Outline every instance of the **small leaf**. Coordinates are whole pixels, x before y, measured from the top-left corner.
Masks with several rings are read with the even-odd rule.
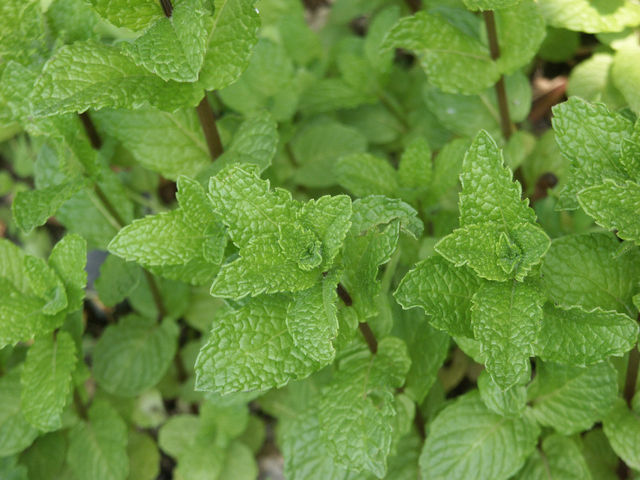
[[[542,444],[542,448],[537,449],[529,458],[523,469],[519,473],[516,477],[517,480],[535,480],[549,478],[560,478],[568,480],[590,480],[592,477],[584,456],[579,447],[573,439],[554,434],[545,438]]]
[[[636,470],[640,469],[640,454],[636,447],[640,441],[640,417],[637,411],[631,410],[627,407],[622,399],[617,399],[615,405],[609,414],[605,418],[603,424],[603,428],[611,446],[617,455],[630,467]]]

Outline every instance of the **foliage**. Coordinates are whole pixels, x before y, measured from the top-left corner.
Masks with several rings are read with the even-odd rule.
[[[640,8],[635,1],[555,0],[337,0],[321,7],[296,0],[3,0],[0,12],[0,477],[10,479],[114,480],[168,478],[183,480],[247,480],[270,474],[260,459],[277,450],[287,479],[443,479],[632,478],[640,473],[640,397],[638,393],[640,276]],[[559,86],[545,92],[541,75],[564,67]]]

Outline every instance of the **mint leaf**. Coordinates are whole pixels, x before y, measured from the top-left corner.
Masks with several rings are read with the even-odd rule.
[[[587,188],[578,193],[578,200],[580,205],[587,214],[594,218],[597,223],[608,230],[616,230],[616,235],[620,238],[633,241],[638,245],[640,245],[640,207],[640,184],[629,181],[621,184],[606,179],[604,183]]]
[[[516,385],[504,390],[493,380],[486,370],[483,370],[478,379],[478,387],[481,399],[488,409],[502,416],[512,418],[520,418],[526,410],[527,392],[525,385]]]
[[[171,111],[181,107],[196,105],[203,93],[191,85],[164,81],[136,64],[116,47],[94,42],[77,42],[71,45],[61,47],[46,64],[36,84],[33,94],[37,114],[44,116],[74,112],[82,112],[90,108],[121,108],[138,109],[149,105]]]
[[[510,7],[517,5],[522,1],[520,0],[464,0],[465,6],[470,10],[474,11],[481,10],[481,11],[494,10]]]
[[[43,313],[49,315],[53,315],[62,311],[68,306],[68,301],[62,281],[51,267],[42,259],[30,256],[25,256],[24,261],[25,272],[29,281],[31,287],[36,296],[46,302],[42,308]]]
[[[328,452],[338,463],[355,471],[369,471],[379,478],[383,478],[387,468],[386,458],[390,450],[393,433],[389,420],[396,415],[392,388],[401,386],[410,365],[406,347],[401,340],[391,337],[386,337],[378,343],[378,352],[374,355],[354,354],[352,358],[343,359],[339,370],[331,384],[324,389],[318,412],[322,437],[327,443]]]
[[[21,390],[20,378],[21,376],[20,369],[13,369],[0,378],[0,403],[5,406],[0,410],[0,455],[4,457],[18,453],[27,448],[39,434],[38,430],[29,423],[24,416],[20,408]]]
[[[337,183],[357,197],[364,197],[370,195],[384,195],[390,197],[397,196],[398,186],[397,176],[396,172],[387,160],[365,153],[361,153],[342,157],[336,163],[334,167]]]
[[[571,435],[589,429],[594,423],[603,419],[614,405],[617,395],[617,372],[609,363],[605,362],[588,367],[567,366],[558,364],[537,362],[537,374],[529,388],[528,397],[532,404],[533,413],[536,419],[541,425],[551,427],[565,435]]]
[[[154,440],[149,435],[130,430],[128,437],[127,452],[129,459],[129,479],[154,480],[158,476],[160,469],[160,453]]]
[[[632,131],[632,123],[625,117],[617,113],[611,112],[603,104],[591,104],[573,96],[570,100],[554,107],[553,126],[558,144],[563,155],[570,160],[570,172],[567,184],[561,193],[561,207],[572,210],[578,207],[576,195],[580,190],[602,183],[604,178],[611,178],[615,180],[626,180],[620,164],[620,145],[625,138],[629,137]]]
[[[531,285],[514,282],[496,283],[486,281],[474,295],[472,300],[471,315],[474,337],[481,344],[480,351],[484,358],[487,369],[492,378],[500,388],[507,389],[528,379],[530,370],[529,357],[534,355],[533,345],[542,326],[543,316],[541,294]]]
[[[542,268],[543,281],[548,297],[558,305],[568,307],[578,305],[589,311],[598,308],[617,311],[635,318],[636,312],[631,296],[636,292],[636,280],[638,276],[638,254],[633,250],[617,257],[616,253],[619,243],[613,235],[605,233],[593,233],[567,236],[554,240],[545,258]]]
[[[614,57],[613,63],[611,69],[611,76],[614,84],[621,93],[632,110],[637,113],[640,109],[640,97],[637,92],[633,87],[637,83],[640,73],[636,66],[636,62],[640,56],[640,50],[633,47],[627,47],[619,50]]]
[[[584,456],[576,442],[572,439],[555,434],[545,437],[542,443],[542,448],[538,448],[529,458],[524,467],[516,476],[517,480],[532,480],[548,478],[561,478],[569,480],[579,480],[592,478]]]
[[[105,305],[111,307],[125,299],[137,286],[141,280],[142,276],[141,270],[132,262],[127,262],[114,255],[109,255],[100,267],[100,275],[94,285],[101,301]]]
[[[424,69],[429,77],[430,82],[445,92],[452,93],[474,94],[492,85],[498,80],[500,73],[496,63],[490,58],[488,49],[479,39],[467,34],[455,24],[451,23],[442,15],[435,13],[419,12],[411,16],[403,18],[390,30],[383,44],[383,48],[403,48],[416,52]]]
[[[127,444],[127,435],[126,424],[114,409],[105,400],[98,400],[93,403],[88,412],[89,417],[88,422],[80,422],[69,432],[69,447],[67,453],[67,462],[77,480],[125,480],[128,474],[129,464],[126,450]]]
[[[400,193],[403,198],[410,202],[416,200],[425,196],[428,192],[432,182],[433,172],[431,157],[432,153],[428,143],[422,138],[418,138],[410,143],[405,149],[400,159],[397,174],[398,182],[400,185]]]
[[[535,225],[535,212],[528,207],[528,201],[521,201],[521,186],[511,180],[512,175],[509,169],[504,167],[502,155],[496,144],[486,132],[482,131],[476,137],[464,158],[460,179],[463,187],[459,197],[460,219],[461,227],[435,245],[435,250],[457,266],[468,264],[479,276],[491,280],[503,281],[513,278],[522,281],[532,267],[537,264],[548,249],[549,239],[542,229]]]
[[[18,192],[12,205],[13,214],[17,225],[27,234],[36,227],[43,225],[47,219],[55,214],[61,205],[82,188],[85,186],[85,182],[79,179],[62,183],[57,185],[36,190],[29,190]]]
[[[109,326],[96,344],[93,354],[93,373],[98,384],[109,393],[122,396],[133,397],[157,384],[163,376],[173,359],[177,343],[178,329],[172,321],[166,320],[159,326],[154,319],[132,315],[121,318],[118,324]]]
[[[617,399],[615,404],[611,411],[605,418],[603,424],[604,432],[616,454],[620,456],[625,463],[630,467],[634,469],[640,469],[640,456],[635,446],[640,440],[640,417],[637,412],[628,408],[622,399]]]
[[[162,8],[159,2],[142,2],[138,0],[89,0],[93,7],[101,16],[114,25],[120,27],[128,28],[132,30],[143,30],[155,21],[163,16]]]
[[[256,0],[214,0],[214,21],[208,32],[208,37],[206,43],[206,52],[202,69],[199,78],[199,82],[204,90],[219,90],[235,82],[248,65],[252,50],[257,41],[257,31],[260,24],[258,13],[254,5]]]
[[[539,0],[540,10],[548,23],[557,27],[589,33],[610,32],[617,32],[623,30],[625,26],[636,24],[640,19],[640,6],[628,0],[622,0],[608,7],[586,0]]]
[[[261,390],[283,386],[292,379],[306,377],[321,365],[301,353],[287,327],[286,322],[289,299],[283,295],[264,295],[250,299],[244,306],[237,310],[227,309],[218,314],[206,343],[201,349],[195,364],[196,379],[195,388],[225,394],[238,391]]]
[[[399,304],[404,308],[422,307],[429,316],[429,322],[437,328],[445,331],[452,335],[460,335],[473,338],[470,309],[472,297],[481,284],[478,278],[467,268],[454,268],[450,263],[438,256],[433,256],[418,263],[405,275],[394,295]]]
[[[173,3],[172,17],[162,17],[157,20],[139,37],[132,42],[123,46],[123,51],[129,55],[136,64],[143,67],[166,81],[189,82],[196,81],[204,60],[207,36],[213,25],[213,18],[204,0],[179,0]]]
[[[55,337],[45,336],[37,338],[33,346],[29,348],[22,373],[22,388],[20,406],[24,416],[30,423],[40,430],[47,431],[57,430],[62,427],[61,415],[72,388],[71,376],[76,367],[76,347],[71,335],[61,330]]]
[[[517,472],[524,463],[526,458],[535,447],[540,430],[529,413],[519,418],[509,419],[496,414],[487,409],[477,393],[470,393],[461,397],[441,411],[432,423],[420,457],[421,474],[425,478],[435,479],[476,477],[480,478],[507,479]]]
[[[208,150],[195,109],[181,109],[170,113],[155,109],[125,110],[105,110],[91,114],[97,125],[105,134],[118,140],[134,157],[141,165],[164,176],[175,181],[179,175],[194,177],[211,162]]]
[[[607,359],[610,355],[621,356],[635,345],[638,333],[637,323],[626,315],[612,312],[605,312],[599,309],[587,311],[579,307],[563,309],[547,304],[544,308],[544,319],[535,347],[536,355],[547,361],[583,366],[595,364]]]
[[[72,234],[68,234],[60,241],[55,245],[49,257],[48,263],[58,275],[64,285],[68,301],[67,312],[73,312],[81,309],[85,296],[85,289],[87,282],[87,272],[84,270],[87,262],[87,245],[85,240],[78,235]]]

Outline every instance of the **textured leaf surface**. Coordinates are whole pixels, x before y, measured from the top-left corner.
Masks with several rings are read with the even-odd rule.
[[[601,310],[586,311],[579,307],[563,309],[547,304],[544,308],[544,319],[535,347],[536,355],[547,361],[562,363],[580,366],[591,365],[607,359],[610,355],[621,356],[635,345],[638,333],[637,323],[626,315],[612,312],[605,312]]]
[[[570,162],[570,172],[567,184],[561,193],[561,204],[564,208],[573,209],[579,207],[575,195],[581,190],[601,183],[604,178],[624,180],[624,173],[620,166],[620,147],[622,140],[631,134],[632,124],[627,118],[617,113],[610,112],[604,104],[592,104],[573,96],[570,100],[554,107],[553,126],[558,144],[563,154]]]
[[[609,230],[616,230],[616,235],[620,238],[633,241],[640,246],[640,184],[630,181],[620,184],[607,180],[603,184],[590,187],[578,193],[578,201],[585,212],[595,219],[596,223]]]
[[[213,24],[213,18],[203,0],[179,0],[174,3],[171,17],[162,17],[157,20],[139,37],[132,43],[124,44],[123,51],[130,55],[134,62],[167,81],[190,82],[196,81],[204,60],[207,36]]]
[[[417,53],[431,83],[445,92],[471,94],[476,93],[494,84],[498,79],[500,73],[495,63],[490,57],[487,47],[476,38],[466,33],[440,15],[424,12],[419,12],[412,16],[401,19],[391,30],[385,39],[384,46],[409,49]]]
[[[486,359],[486,367],[493,380],[503,389],[511,387],[527,376],[530,370],[529,357],[534,354],[533,344],[541,327],[543,314],[541,294],[532,286],[515,282],[495,283],[486,282],[474,295],[471,314],[474,338],[481,342],[481,353]]]
[[[165,321],[159,326],[154,319],[131,315],[121,319],[117,325],[109,326],[96,344],[93,355],[93,372],[99,385],[107,391],[114,394],[128,397],[137,395],[159,382],[173,359],[177,345],[178,328],[172,321]]]
[[[34,97],[37,113],[45,116],[49,115],[84,111],[90,108],[99,109],[108,107],[136,109],[150,105],[171,111],[181,107],[194,105],[200,100],[202,92],[189,84],[166,82],[136,64],[115,47],[100,43],[84,42],[77,42],[71,45],[61,47],[45,66],[42,73],[35,86]]]
[[[195,176],[199,171],[210,163],[209,153],[195,109],[180,110],[170,113],[154,109],[126,110],[103,110],[91,115],[103,133],[117,139],[134,157],[143,166],[160,173],[168,179],[176,180],[179,175]]]
[[[538,6],[534,0],[524,0],[520,1],[508,0],[501,0],[489,2],[481,1],[483,3],[497,3],[503,5],[490,10],[495,10],[495,20],[498,33],[498,43],[500,47],[500,55],[496,61],[498,67],[503,74],[511,74],[521,67],[527,65],[536,54],[546,35],[545,23]],[[489,8],[481,8],[485,11]]]
[[[396,414],[394,403],[393,388],[401,386],[411,363],[405,345],[400,339],[387,337],[379,342],[377,354],[373,355],[368,352],[343,360],[339,371],[332,383],[324,389],[318,412],[322,437],[327,441],[328,451],[335,461],[352,470],[359,471],[369,471],[379,478],[383,478],[387,467],[386,459],[390,450],[393,434],[391,420]]]
[[[252,50],[257,41],[257,33],[260,23],[258,13],[254,6],[256,0],[214,0],[214,22],[209,32],[206,44],[206,52],[203,67],[200,73],[199,82],[205,90],[219,90],[233,83],[248,66]]]
[[[13,455],[20,452],[29,446],[38,435],[39,431],[27,421],[20,409],[21,388],[20,379],[20,370],[15,369],[0,377],[0,403],[3,407],[0,411],[0,455],[5,456]]]
[[[73,312],[82,308],[83,303],[85,296],[85,289],[87,282],[87,273],[85,269],[87,262],[87,245],[85,240],[81,236],[73,234],[68,234],[54,246],[48,261],[49,265],[57,274],[64,284],[68,301],[67,312]]]
[[[286,312],[289,301],[287,297],[278,295],[264,295],[252,299],[244,306],[237,310],[229,309],[218,315],[206,343],[201,349],[195,364],[196,380],[195,389],[218,392],[224,394],[238,391],[261,390],[283,386],[292,379],[305,377],[321,365],[309,358],[297,347],[286,326]]]
[[[473,338],[470,309],[472,297],[480,285],[480,280],[467,268],[454,268],[450,263],[438,256],[433,256],[419,263],[404,277],[394,295],[397,301],[405,308],[422,307],[429,316],[429,320],[432,325],[453,335],[460,335]]]
[[[547,23],[557,27],[590,33],[622,31],[625,26],[637,24],[640,20],[640,6],[629,0],[622,0],[611,3],[588,0],[539,0],[540,9]]]
[[[45,301],[41,311],[48,315],[53,315],[62,311],[68,306],[68,301],[65,289],[61,279],[56,273],[43,259],[27,255],[24,259],[25,272],[29,281],[31,287],[36,296]]]
[[[334,170],[338,183],[347,190],[357,197],[363,197],[369,195],[384,195],[390,197],[397,196],[398,184],[395,171],[388,161],[370,154],[364,153],[346,156],[341,158],[336,162]]]
[[[75,477],[79,480],[126,480],[129,469],[129,460],[127,456],[127,431],[126,424],[114,409],[107,403],[103,401],[95,401],[88,411],[88,422],[81,422],[72,429],[69,435],[69,447],[67,453],[67,461]]]
[[[545,438],[542,444],[542,448],[537,449],[529,458],[524,467],[517,476],[517,480],[546,480],[552,478],[571,480],[590,480],[592,477],[584,456],[577,444],[569,438],[555,434]]]
[[[640,415],[635,411],[629,409],[622,399],[618,399],[614,407],[609,414],[604,420],[603,425],[604,431],[613,449],[622,459],[628,466],[636,470],[640,469],[640,453],[636,447],[640,442]]]
[[[635,283],[640,273],[640,256],[633,250],[621,255],[615,255],[620,244],[613,235],[605,233],[590,233],[592,234],[574,235],[559,238],[554,240],[545,258],[542,268],[543,280],[549,299],[559,305],[568,307],[578,305],[587,310],[598,308],[605,310],[614,310],[635,317],[636,310],[632,302],[632,296],[636,290]]]
[[[61,205],[84,186],[84,182],[80,180],[76,180],[57,185],[35,190],[27,190],[18,192],[12,205],[13,212],[16,223],[25,233],[29,233],[33,228],[43,225],[49,217],[53,216]]]
[[[431,424],[429,435],[424,445],[420,459],[422,477],[431,479],[474,478],[506,479],[518,471],[531,451],[535,448],[540,429],[528,413],[520,418],[510,419],[497,415],[486,408],[477,393],[470,393],[458,399],[442,411]]]
[[[489,10],[495,10],[510,7],[518,4],[522,0],[464,0],[464,3],[467,8],[474,11],[480,10],[484,11]]]
[[[76,366],[76,347],[72,337],[67,333],[61,330],[54,339],[50,335],[38,338],[27,354],[22,375],[21,409],[26,419],[34,426],[40,430],[49,431],[58,429],[62,427],[61,415],[72,387],[71,382],[71,376]]]
[[[150,2],[135,0],[89,0],[95,10],[104,18],[114,25],[127,28],[134,30],[142,30],[147,27],[152,23],[163,16],[162,8],[159,2]]]
[[[142,273],[139,267],[133,262],[126,262],[120,258],[114,255],[109,255],[100,268],[100,275],[94,285],[102,303],[107,306],[112,307],[126,298],[131,291],[135,290],[142,277]]]
[[[545,363],[537,365],[537,375],[529,389],[529,397],[532,401],[534,416],[540,425],[548,426],[565,435],[569,435],[589,429],[594,423],[604,418],[608,412],[613,406],[617,396],[617,372],[607,361],[593,366],[587,367],[564,366],[559,364]]]
[[[526,386],[522,385],[515,385],[503,391],[493,380],[486,370],[483,370],[478,379],[478,388],[482,401],[488,409],[502,416],[516,418],[521,417],[526,408],[527,396]]]

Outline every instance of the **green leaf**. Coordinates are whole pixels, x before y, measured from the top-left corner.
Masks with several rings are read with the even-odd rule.
[[[616,371],[609,363],[605,362],[588,367],[567,366],[558,364],[537,362],[537,374],[529,388],[528,396],[532,404],[533,414],[540,425],[551,427],[565,435],[571,435],[591,428],[594,423],[603,419],[615,403],[618,389]]]
[[[321,365],[307,357],[295,343],[286,326],[286,315],[289,299],[282,295],[263,295],[251,299],[242,307],[237,310],[228,309],[218,314],[206,343],[201,350],[195,364],[196,379],[195,388],[225,394],[238,391],[261,390],[283,386],[292,379],[304,378]]]
[[[206,52],[202,69],[199,78],[199,83],[204,90],[219,90],[235,82],[242,73],[248,66],[252,51],[257,41],[257,32],[260,22],[258,13],[254,5],[256,0],[214,0],[214,22],[208,33],[206,44]]]
[[[603,428],[611,446],[617,455],[630,467],[636,470],[640,469],[640,456],[637,447],[640,441],[640,415],[635,411],[629,409],[622,399],[617,399],[615,405],[608,415],[604,419]]]
[[[324,389],[318,412],[322,437],[327,443],[327,450],[336,462],[351,470],[372,472],[378,478],[384,478],[393,435],[391,421],[397,412],[394,402],[393,389],[401,386],[410,366],[410,360],[404,343],[397,338],[387,337],[379,341],[377,354],[357,352],[352,357],[343,359],[339,370],[331,384]]]
[[[36,227],[43,225],[47,219],[55,214],[61,205],[77,192],[85,186],[85,182],[79,179],[76,179],[53,186],[35,190],[27,190],[18,192],[12,205],[12,209],[15,221],[19,228],[27,234]]]
[[[547,23],[553,26],[587,33],[616,32],[623,30],[627,26],[634,25],[640,22],[640,6],[629,0],[619,0],[614,3],[586,0],[539,0],[538,3]]]
[[[611,70],[611,74],[614,85],[622,94],[631,109],[637,114],[640,110],[640,97],[635,87],[640,79],[640,69],[637,68],[637,63],[640,58],[640,49],[634,47],[621,49],[615,54]],[[637,16],[640,18],[640,8]]]
[[[88,413],[88,422],[80,422],[69,432],[69,448],[67,454],[67,462],[77,480],[124,480],[128,477],[129,465],[129,460],[127,456],[127,433],[126,424],[114,409],[104,400],[93,401]]]
[[[561,206],[566,209],[574,209],[579,206],[575,195],[581,190],[601,183],[606,178],[623,181],[626,179],[620,164],[620,145],[625,137],[629,137],[632,131],[632,123],[624,116],[611,112],[603,104],[591,104],[577,97],[573,97],[569,100],[553,108],[553,126],[558,144],[562,152],[570,161],[570,173],[567,184],[561,193]]]
[[[165,453],[175,458],[182,456],[184,452],[188,449],[194,438],[194,433],[198,431],[200,427],[200,418],[191,414],[178,414],[170,417],[160,428],[158,438],[158,445]]]
[[[0,278],[0,346],[13,345],[20,341],[26,341],[32,338],[35,333],[46,333],[44,332],[39,332],[43,326],[48,324],[54,317],[47,317],[42,313],[42,309],[45,303],[44,301],[32,295],[26,295],[18,290],[11,282],[4,278]],[[53,324],[51,330],[56,328]]]
[[[3,407],[0,411],[0,456],[4,457],[18,453],[29,447],[39,433],[26,419],[23,414],[20,407],[21,389],[20,378],[21,376],[20,369],[14,369],[0,377],[0,403]]]
[[[538,448],[529,458],[524,467],[519,473],[516,478],[518,480],[545,480],[551,478],[560,478],[568,480],[590,480],[592,477],[583,454],[574,440],[555,434],[545,438],[542,444],[542,449]]]
[[[150,2],[135,0],[89,0],[93,7],[101,16],[115,26],[127,28],[133,30],[143,30],[164,15],[160,2]]]
[[[637,251],[632,250],[621,255],[616,255],[619,243],[611,233],[592,233],[562,237],[554,240],[544,260],[542,271],[543,282],[549,299],[559,306],[569,307],[577,305],[587,310],[599,309],[616,311],[626,314],[632,318],[636,316],[637,311],[632,301],[633,294],[637,291],[636,283],[640,270],[640,258]]]
[[[544,306],[544,320],[535,347],[536,355],[547,361],[582,366],[595,364],[607,359],[610,355],[621,356],[635,345],[638,334],[638,328],[637,323],[626,315],[613,312],[605,312],[599,309],[587,311],[579,307],[564,309],[554,307],[551,303]]]
[[[519,418],[510,419],[496,414],[487,409],[477,393],[473,392],[460,397],[442,411],[431,424],[429,434],[423,448],[420,460],[421,473],[423,477],[431,479],[468,478],[507,479],[517,472],[524,463],[526,458],[535,447],[539,433],[539,428],[528,413]]]
[[[465,5],[469,10],[476,11],[480,10],[481,11],[496,10],[511,7],[519,4],[522,0],[463,0]]]
[[[142,277],[142,272],[138,266],[132,262],[126,262],[119,257],[113,255],[109,255],[100,267],[100,274],[94,285],[101,301],[105,306],[112,307],[126,298],[130,292],[134,291],[140,282]]]
[[[311,187],[323,187],[335,184],[336,180],[333,171],[336,162],[340,157],[358,153],[365,153],[367,145],[367,141],[361,133],[354,129],[333,121],[316,121],[305,125],[298,130],[290,143],[292,155],[296,163],[300,165],[294,176],[295,180],[303,185]],[[326,142],[329,137],[332,142]]]
[[[60,241],[55,245],[49,257],[48,263],[57,274],[64,284],[68,301],[67,312],[73,312],[82,308],[83,303],[85,296],[85,289],[87,282],[87,273],[85,269],[87,261],[87,245],[85,240],[81,236],[74,234],[68,234]]]
[[[388,225],[395,221],[399,222],[401,231],[415,239],[420,238],[424,227],[415,209],[406,203],[398,199],[392,199],[382,196],[369,196],[353,202],[353,210],[351,232],[352,235],[358,235],[374,229],[377,227]]]
[[[26,65],[33,62],[48,51],[45,36],[44,22],[41,4],[36,0],[6,0],[0,7],[0,56],[3,60],[3,66],[10,61],[13,60]]]
[[[402,18],[389,32],[383,44],[384,48],[403,48],[416,52],[424,69],[429,77],[430,82],[445,92],[452,93],[474,94],[492,85],[498,80],[500,73],[496,64],[490,57],[487,47],[478,39],[468,34],[441,15],[421,11],[409,17]]]
[[[427,193],[432,182],[433,173],[431,157],[432,153],[428,143],[422,138],[417,138],[406,147],[400,159],[398,167],[397,175],[401,196],[408,201],[412,201],[422,197]]]
[[[433,256],[418,263],[405,275],[394,295],[399,304],[404,308],[422,307],[429,316],[429,322],[435,327],[453,335],[473,338],[470,309],[472,297],[481,284],[478,278],[467,268],[454,268],[450,263],[438,256]]]
[[[534,355],[533,345],[541,328],[543,317],[541,294],[532,285],[515,282],[507,282],[503,283],[485,282],[474,295],[472,300],[471,315],[474,336],[481,344],[480,352],[485,359],[487,370],[497,385],[504,390],[529,379],[530,366],[529,357]]]
[[[129,459],[129,480],[153,480],[157,478],[160,468],[160,453],[155,442],[149,435],[130,430],[128,436],[127,452]]]
[[[640,184],[629,181],[619,184],[611,180],[607,180],[602,184],[593,186],[578,192],[578,201],[585,212],[595,219],[596,223],[609,230],[616,230],[616,235],[621,239],[634,241],[636,245],[640,245]]]
[[[365,153],[360,153],[342,157],[336,163],[334,167],[334,171],[337,183],[357,197],[364,197],[370,195],[384,195],[388,197],[393,197],[397,196],[398,186],[397,176],[396,172],[387,160]]]
[[[533,0],[494,0],[490,3],[498,3],[503,5],[490,9],[495,10],[495,19],[498,36],[498,43],[500,47],[500,55],[496,61],[497,66],[503,74],[511,74],[531,61],[536,54],[546,35],[545,22],[539,10],[538,4]],[[480,0],[483,4],[487,0]]]
[[[39,436],[31,446],[20,455],[20,462],[27,467],[30,478],[36,478],[44,480],[57,480],[64,477],[62,471],[65,465],[65,456],[67,448],[66,431],[57,431]]]
[[[505,230],[503,225],[496,223],[484,223],[457,229],[451,234],[445,237],[436,244],[435,249],[438,253],[457,266],[469,265],[475,272],[480,277],[496,281],[504,281],[514,278],[521,282],[533,267],[538,264],[549,248],[550,240],[546,233],[536,225],[529,223],[521,223]]]
[[[46,302],[42,308],[43,313],[50,315],[58,313],[67,308],[68,302],[65,289],[61,279],[56,273],[45,261],[40,258],[34,257],[27,255],[24,259],[25,272],[29,281],[31,287],[36,296],[42,299]]]
[[[22,373],[22,388],[20,405],[24,416],[30,423],[40,430],[47,431],[57,430],[62,427],[61,415],[72,388],[71,377],[76,365],[76,347],[71,335],[61,330],[55,337],[47,336],[37,338],[34,344],[29,348]]]
[[[172,17],[162,17],[157,20],[140,36],[131,43],[124,44],[123,51],[129,55],[136,64],[143,67],[166,81],[191,82],[198,80],[198,75],[203,64],[206,50],[207,36],[213,25],[213,17],[204,0],[178,0],[173,3]]]
[[[171,113],[155,109],[125,110],[109,110],[105,109],[92,114],[92,118],[100,130],[107,136],[117,139],[134,157],[141,165],[172,180],[176,180],[179,175],[195,176],[211,162],[208,150],[195,109],[181,109]]]
[[[98,109],[110,107],[136,109],[151,105],[169,111],[182,107],[196,105],[202,96],[202,91],[192,85],[165,81],[141,67],[136,66],[134,62],[115,47],[100,43],[86,42],[77,42],[71,45],[61,47],[46,64],[36,84],[33,94],[37,114],[44,116],[75,112],[82,112],[90,108]]]
[[[582,436],[583,452],[591,473],[591,475],[594,479],[611,480],[616,480],[619,478],[616,471],[619,465],[619,458],[612,449],[609,442],[602,429],[593,429]]]
[[[487,370],[483,370],[478,379],[478,387],[481,399],[488,409],[502,416],[512,418],[520,418],[525,411],[527,399],[527,393],[525,385],[516,385],[506,390],[501,389],[494,381],[487,372]]]
[[[93,352],[93,372],[98,385],[110,393],[126,397],[133,397],[154,386],[160,381],[173,359],[177,346],[178,328],[174,322],[167,320],[158,325],[155,320],[134,315],[129,315],[120,319],[119,323],[108,327],[98,341]]]
[[[427,322],[424,314],[418,310],[404,311],[397,309],[394,313],[394,324],[391,334],[400,338],[406,343],[411,360],[411,367],[406,377],[406,381],[402,391],[420,405],[438,378],[438,372],[448,356],[449,348],[449,338],[447,334],[435,329]]]
[[[337,296],[336,288],[338,280],[334,275],[325,278],[316,285],[295,295],[288,307],[286,315],[286,325],[297,347],[314,361],[325,364],[331,363],[336,353],[332,342],[336,339],[338,331],[337,306],[336,308]]]

